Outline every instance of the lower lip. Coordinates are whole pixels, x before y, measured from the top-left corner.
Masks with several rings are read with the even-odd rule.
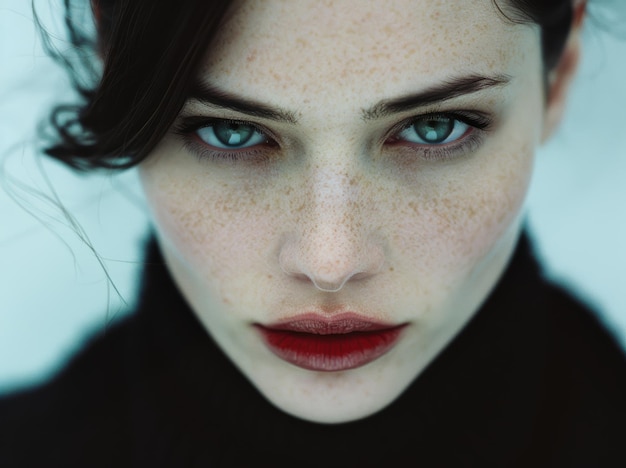
[[[340,333],[322,334],[272,328],[257,325],[266,345],[270,351],[282,359],[294,365],[308,370],[321,371],[341,371],[356,368],[372,362],[388,352],[398,341],[404,325],[375,330],[357,331],[346,333]]]

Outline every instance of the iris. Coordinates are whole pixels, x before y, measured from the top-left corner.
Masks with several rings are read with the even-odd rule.
[[[453,132],[455,125],[455,120],[444,116],[437,116],[416,121],[413,125],[413,129],[424,142],[432,144],[439,144],[446,140]]]

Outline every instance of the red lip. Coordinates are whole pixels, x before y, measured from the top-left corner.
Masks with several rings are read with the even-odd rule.
[[[400,337],[400,332],[407,324],[395,325],[373,320],[354,313],[348,312],[330,318],[314,313],[304,314],[269,325],[255,324],[262,336],[267,347],[277,356],[292,364],[309,370],[322,371],[338,371],[351,369],[362,366],[384,355],[395,345]]]

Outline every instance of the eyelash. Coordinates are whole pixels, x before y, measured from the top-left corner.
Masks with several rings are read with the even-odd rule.
[[[241,161],[245,161],[262,163],[270,160],[267,149],[270,147],[278,146],[270,132],[252,122],[237,120],[214,118],[209,118],[200,116],[182,117],[179,122],[174,125],[174,133],[182,137],[184,145],[201,160],[208,159],[218,161],[229,161],[234,162]],[[200,129],[213,126],[221,123],[225,123],[249,126],[266,137],[262,147],[257,145],[240,149],[224,150],[217,148],[213,148],[209,145],[201,140],[197,133]]]
[[[457,158],[476,150],[481,144],[486,132],[493,126],[493,118],[485,113],[477,111],[456,111],[454,112],[435,112],[412,117],[394,126],[384,140],[386,143],[405,148],[410,156],[414,156],[415,152],[420,152],[419,157],[428,161],[442,161]],[[402,132],[421,120],[435,119],[442,117],[447,118],[468,125],[468,129],[461,137],[451,143],[441,144],[422,144],[409,142],[398,139],[394,141]]]
[[[420,158],[429,161],[439,161],[453,159],[474,151],[479,147],[485,134],[493,124],[492,118],[483,112],[473,111],[456,111],[424,114],[407,119],[394,126],[383,139],[383,143],[401,147],[413,157],[418,152]],[[252,122],[247,121],[204,117],[200,116],[181,117],[174,127],[173,132],[182,137],[185,146],[201,160],[207,159],[224,162],[236,162],[265,163],[270,161],[272,156],[267,149],[278,146],[276,140],[268,130]],[[446,118],[467,125],[469,129],[460,137],[451,143],[435,144],[422,144],[398,139],[400,134],[419,121],[439,118]],[[240,149],[234,148],[229,150],[213,147],[200,139],[197,133],[200,129],[223,123],[248,126],[266,138],[262,143]]]

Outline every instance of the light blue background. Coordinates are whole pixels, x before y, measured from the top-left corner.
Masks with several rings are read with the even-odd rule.
[[[84,341],[85,337],[100,330],[108,320],[123,316],[123,300],[132,306],[142,243],[148,229],[146,211],[134,171],[114,176],[79,176],[35,154],[35,125],[46,116],[50,105],[71,96],[63,72],[46,57],[35,34],[29,0],[0,0],[0,154],[2,186],[8,191],[0,191],[0,393],[39,381],[54,372]],[[536,174],[528,200],[529,223],[550,276],[571,286],[579,296],[592,303],[626,346],[626,39],[618,40],[591,27],[585,34],[584,60],[573,90],[567,116],[558,134],[538,154]],[[75,216],[106,267],[120,293],[113,291],[92,251],[80,240],[55,206],[33,190],[52,195],[48,181],[67,210]],[[59,18],[50,14],[50,9],[59,11],[61,0],[37,3],[42,18],[53,33],[62,34]]]

